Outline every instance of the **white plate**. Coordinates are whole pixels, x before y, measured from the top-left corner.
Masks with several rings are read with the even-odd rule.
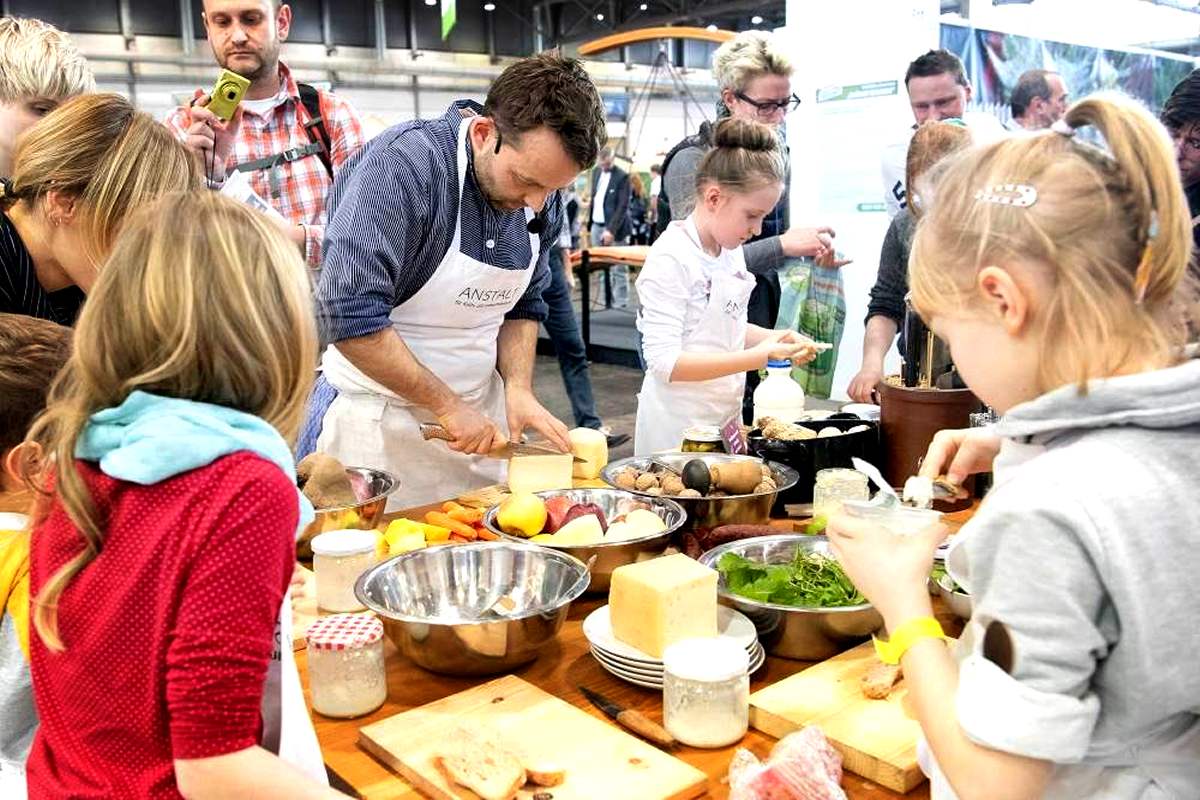
[[[662,689],[662,674],[655,675],[633,670],[616,665],[601,656],[593,650],[592,653],[602,668],[615,676],[633,684],[647,688]],[[766,653],[762,647],[758,646],[751,654],[748,671],[751,675],[762,667],[766,659]]]
[[[609,606],[605,605],[597,609],[587,616],[583,623],[583,632],[590,643],[605,653],[633,662],[639,662],[644,665],[657,665],[661,667],[662,661],[613,637],[609,612]],[[727,606],[718,605],[718,636],[732,638],[748,650],[757,639],[757,632],[753,623],[743,614]]]
[[[616,663],[642,669],[654,669],[661,670],[663,666],[662,660],[655,660],[633,659],[605,649],[597,644],[591,644],[591,649],[597,651]],[[758,640],[755,639],[748,642],[745,648],[748,652],[753,653],[754,649],[758,644]]]
[[[664,672],[661,666],[656,667],[634,666],[616,659],[593,647],[590,651],[597,660],[619,671],[652,677],[661,677]],[[762,664],[765,659],[765,650],[756,643],[749,653],[749,662],[752,671]]]

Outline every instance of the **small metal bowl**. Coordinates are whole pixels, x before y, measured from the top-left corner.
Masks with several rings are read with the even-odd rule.
[[[944,574],[932,581],[937,593],[955,615],[964,620],[969,620],[972,614],[972,600],[970,595],[959,588],[951,588],[954,580],[948,575]]]
[[[392,474],[382,470],[360,467],[345,467],[346,472],[358,474],[367,482],[372,494],[367,500],[354,504],[316,509],[315,519],[305,530],[297,541],[297,559],[311,568],[312,556],[311,539],[321,533],[332,530],[356,529],[369,530],[376,528],[383,517],[389,496],[400,488],[399,480]]]
[[[792,488],[798,481],[798,473],[790,467],[768,460],[777,487],[775,491],[711,498],[707,497],[693,498],[672,496],[668,497],[682,506],[688,517],[680,531],[687,532],[699,529],[706,530],[729,524],[764,524],[769,521],[772,508],[778,495]],[[652,465],[657,461],[667,465],[679,472],[688,461],[699,459],[708,465],[750,460],[760,464],[764,462],[755,456],[708,453],[680,453],[657,454],[653,457],[631,457],[611,463],[604,468],[601,474],[602,479],[611,486],[616,486],[615,479],[617,474],[628,466],[643,471],[648,469],[663,470]],[[657,497],[640,491],[631,491],[632,494],[647,498]]]
[[[672,535],[686,522],[686,512],[673,498],[642,496],[620,489],[572,489],[537,492],[537,496],[545,500],[558,496],[566,496],[576,503],[593,503],[600,507],[608,520],[626,513],[629,505],[636,503],[646,504],[668,525],[664,531],[647,537],[588,545],[561,545],[546,543],[542,545],[568,553],[589,565],[591,579],[588,594],[602,594],[609,590],[612,572],[621,566],[661,555],[667,547]],[[486,527],[506,540],[526,542],[524,538],[504,533],[496,523],[498,504],[486,511],[483,522]]]
[[[569,554],[534,545],[505,542],[475,542],[455,546],[418,549],[387,560],[362,573],[355,585],[356,598],[381,619],[386,634],[405,657],[431,672],[472,677],[504,672],[530,662],[557,635],[571,604],[588,586],[587,566]]]
[[[883,619],[870,603],[836,608],[806,608],[759,602],[733,594],[726,587],[723,575],[719,580],[718,593],[720,601],[737,609],[753,621],[765,650],[772,655],[807,661],[824,660],[860,642],[882,627]],[[746,539],[721,545],[706,552],[700,557],[700,563],[715,569],[722,555],[732,552],[749,559],[770,564],[788,563],[799,549],[833,557],[826,537],[792,534],[784,534]]]

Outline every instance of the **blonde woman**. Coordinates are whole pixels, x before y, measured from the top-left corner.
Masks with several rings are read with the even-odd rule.
[[[24,133],[17,148],[12,173],[0,179],[0,312],[24,314],[71,326],[128,213],[166,193],[198,186],[198,168],[186,149],[149,115],[136,111],[127,99],[115,94],[90,94],[71,99]]]
[[[40,20],[15,17],[2,17],[0,21],[0,176],[9,176],[18,136],[69,98],[96,90],[90,68],[67,34]]]
[[[720,115],[761,123],[777,131],[788,113],[801,102],[791,89],[792,64],[769,32],[745,31],[722,45],[713,55],[713,74],[721,90]],[[762,222],[761,232],[744,245],[746,266],[757,282],[749,305],[749,318],[752,324],[773,329],[778,316],[781,292],[777,271],[785,265],[785,258],[813,257],[821,260],[823,266],[842,266],[845,262],[833,260],[832,229],[826,226],[809,228],[790,227],[788,177],[785,172],[780,199]],[[696,172],[713,140],[713,125],[705,121],[697,134],[686,138],[668,153],[663,163],[662,186],[657,202],[657,230],[660,235],[671,221],[685,219],[696,205]],[[756,372],[748,374],[745,408],[749,412],[753,390],[759,380]]]
[[[144,209],[122,235],[79,319],[74,351],[29,436],[52,456],[47,498],[36,510],[29,562],[33,625],[29,654],[40,723],[26,767],[33,797],[321,797],[334,795],[324,784],[323,765],[291,661],[290,636],[278,624],[293,567],[295,534],[313,518],[312,506],[297,492],[291,446],[304,412],[318,346],[307,271],[298,253],[266,216],[211,192],[170,195]],[[278,756],[259,744],[277,741]]]
[[[971,595],[973,614],[958,642],[947,643],[931,609],[927,580],[944,527],[900,537],[870,522],[834,515],[826,531],[841,564],[883,617],[889,640],[879,648],[884,660],[902,665],[911,705],[926,737],[919,754],[935,798],[1194,798],[1200,785],[1200,692],[1198,604],[1192,582],[1200,571],[1200,504],[1194,488],[1200,469],[1200,364],[1186,352],[1194,295],[1186,278],[1192,242],[1188,210],[1167,134],[1143,107],[1125,98],[1092,97],[1072,106],[1055,130],[1017,137],[968,151],[949,163],[916,229],[909,268],[914,307],[951,349],[957,369],[974,393],[1003,416],[994,428],[939,432],[924,460],[921,474],[959,480],[994,467],[995,485],[972,520],[955,536],[946,559],[947,572]],[[1099,134],[1103,149],[1076,136],[1085,127]]]

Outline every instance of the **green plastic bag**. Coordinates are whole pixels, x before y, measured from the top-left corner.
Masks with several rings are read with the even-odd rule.
[[[832,347],[807,364],[793,367],[792,376],[809,396],[827,399],[831,393],[838,352],[845,325],[846,313],[844,286],[840,269],[818,267],[811,259],[791,259],[778,271],[782,291],[776,330],[797,330],[815,341],[830,343]]]

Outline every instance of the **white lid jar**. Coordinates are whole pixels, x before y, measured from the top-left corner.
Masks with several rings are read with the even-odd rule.
[[[705,748],[718,748],[730,745],[742,739],[748,730],[749,694],[749,652],[735,640],[723,637],[682,640],[668,647],[663,655],[664,671],[664,726],[673,737],[684,744]]]
[[[313,563],[316,584],[317,604],[320,609],[332,612],[348,612],[365,610],[354,594],[354,586],[360,575],[376,564],[377,533],[373,530],[337,530],[323,533],[313,538],[311,544],[314,556]]]
[[[306,631],[307,663],[313,710],[325,716],[343,718],[362,716],[378,709],[387,698],[387,686],[382,623],[372,615],[340,614],[318,619]]]

